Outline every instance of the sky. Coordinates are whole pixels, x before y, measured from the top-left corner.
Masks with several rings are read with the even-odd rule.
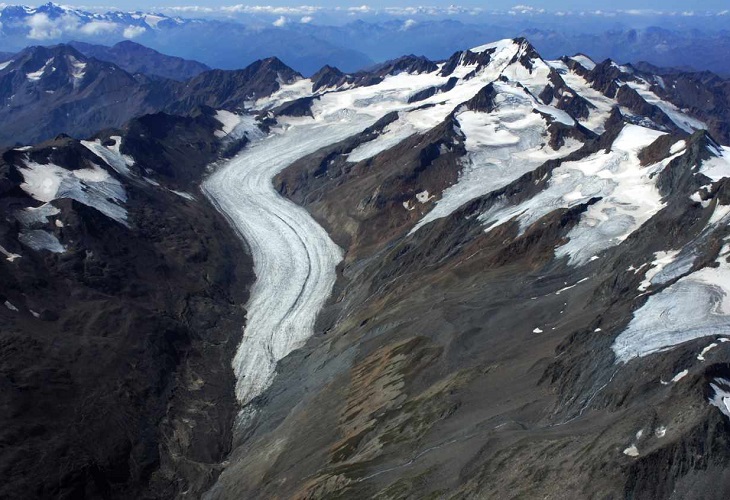
[[[682,0],[535,0],[531,1],[509,0],[494,0],[490,1],[470,0],[341,0],[334,1],[320,0],[255,0],[251,1],[231,0],[226,1],[216,0],[87,0],[91,5],[115,7],[123,10],[134,9],[152,10],[151,5],[162,7],[189,5],[212,7],[238,4],[283,6],[314,5],[324,7],[353,7],[365,4],[374,8],[393,6],[397,7],[422,5],[446,7],[452,4],[468,7],[478,7],[489,10],[494,9],[508,9],[518,4],[526,5],[551,11],[564,10],[591,10],[602,9],[609,10],[632,9],[643,9],[683,11],[699,10],[704,11],[720,11],[730,8],[730,0],[703,0],[699,6],[696,1]],[[81,4],[87,2],[62,2],[55,0],[60,3]],[[46,3],[44,2],[21,2],[16,3]]]

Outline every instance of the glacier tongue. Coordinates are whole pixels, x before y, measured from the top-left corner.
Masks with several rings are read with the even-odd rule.
[[[252,144],[238,156],[214,173],[203,185],[204,192],[230,220],[248,244],[252,253],[256,278],[248,305],[248,321],[243,339],[234,358],[234,369],[237,379],[237,397],[244,406],[267,388],[273,379],[277,362],[306,341],[312,334],[317,315],[330,294],[336,278],[336,267],[342,258],[342,251],[329,237],[326,232],[305,210],[282,197],[273,189],[272,180],[275,175],[296,160],[325,146],[342,140],[370,126],[375,120],[367,116],[356,116],[347,121],[318,123],[306,120]]]

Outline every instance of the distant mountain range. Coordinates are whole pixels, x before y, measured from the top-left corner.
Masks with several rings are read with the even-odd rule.
[[[155,76],[180,81],[189,79],[211,68],[199,62],[162,54],[154,50],[134,42],[126,40],[109,47],[81,42],[72,42],[68,44],[75,48],[86,56],[115,64],[131,74],[140,73],[149,76]]]
[[[583,52],[598,60],[609,58],[623,62],[647,61],[659,66],[711,71],[730,76],[730,60],[725,56],[730,50],[730,33],[727,29],[728,14],[707,16],[631,15],[624,13],[605,15],[596,12],[569,16],[541,14],[528,8],[516,9],[510,12],[478,15],[454,8],[453,12],[436,14],[425,9],[394,9],[379,15],[368,9],[348,9],[345,14],[334,10],[327,15],[321,8],[259,8],[240,6],[221,10],[218,17],[190,18],[173,15],[204,15],[205,9],[172,9],[171,14],[121,11],[97,12],[48,3],[39,7],[7,6],[0,10],[1,33],[0,50],[13,53],[29,45],[67,43],[73,41],[110,46],[124,40],[133,40],[164,53],[201,62],[210,67],[224,69],[238,69],[258,59],[275,56],[303,75],[311,75],[326,64],[351,72],[409,53],[442,60],[463,47],[476,45],[486,39],[525,36],[547,57],[558,57],[566,53]],[[117,63],[118,59],[99,57]]]
[[[242,70],[211,70],[200,72],[206,67],[199,63],[166,56],[131,42],[124,42],[111,48],[88,45],[33,46],[22,51],[0,64],[0,145],[26,144],[49,139],[62,132],[81,139],[103,128],[119,127],[134,117],[166,110],[189,115],[201,106],[235,110],[241,108],[247,100],[274,92],[281,85],[302,77],[275,57],[257,61]],[[116,60],[120,65],[86,56],[81,51]],[[177,81],[192,73],[198,75],[184,82]]]

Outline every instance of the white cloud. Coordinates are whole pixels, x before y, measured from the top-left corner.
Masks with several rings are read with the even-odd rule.
[[[306,24],[310,23],[315,19],[311,16],[305,16],[300,19],[300,21],[301,23]]]
[[[224,6],[220,7],[220,11],[230,13],[264,14],[293,15],[300,15],[316,13],[322,10],[322,7],[305,5],[299,6],[278,6],[256,5],[250,5],[239,4],[231,6]],[[175,6],[170,9],[177,9]]]
[[[276,27],[282,27],[287,24],[288,20],[286,17],[282,16],[281,16],[271,24]]]
[[[55,19],[51,19],[44,13],[31,15],[26,22],[30,30],[28,38],[36,40],[44,40],[58,38],[66,31],[73,31],[77,30],[79,22],[75,16],[65,15]]]
[[[407,19],[404,23],[402,27],[403,32],[404,31],[409,29],[417,24],[417,23],[415,20],[411,19]]]
[[[540,14],[545,13],[545,9],[538,9],[529,5],[525,5],[519,4],[521,5],[516,5],[511,8],[508,13],[513,15],[518,14]]]
[[[91,35],[91,36],[100,34],[113,32],[117,30],[119,26],[114,23],[106,21],[92,21],[84,25],[78,30],[82,33],[86,35]]]
[[[131,25],[124,29],[123,34],[124,38],[131,39],[138,37],[146,32],[146,28],[139,26],[135,26]]]
[[[368,13],[372,10],[368,5],[363,5],[355,7],[350,7],[347,9],[349,12]]]

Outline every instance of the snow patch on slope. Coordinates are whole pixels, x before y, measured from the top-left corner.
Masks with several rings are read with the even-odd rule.
[[[730,266],[720,258],[720,266],[716,268],[703,268],[683,278],[655,295],[651,296],[643,306],[635,312],[632,320],[626,330],[617,337],[612,347],[618,361],[626,362],[635,357],[642,357],[669,349],[682,343],[702,337],[726,333],[730,318]]]
[[[53,234],[44,230],[37,230],[23,229],[18,236],[18,240],[24,245],[34,250],[39,251],[46,250],[55,253],[62,253],[66,251],[66,247],[60,243],[57,237]]]
[[[706,124],[689,116],[672,103],[660,99],[655,93],[650,90],[649,84],[643,81],[631,81],[626,84],[635,91],[647,102],[660,108],[678,127],[687,132],[691,133],[696,130],[707,129]]]
[[[719,409],[726,417],[730,418],[730,381],[723,378],[716,378],[710,385],[713,391],[713,395],[709,399],[709,403]]]
[[[25,74],[28,81],[39,81],[45,72],[49,65],[50,65],[54,62],[54,58],[50,58],[39,70],[29,73]]]
[[[118,204],[125,202],[127,197],[123,186],[106,171],[95,165],[89,169],[69,170],[53,164],[40,164],[25,160],[25,168],[19,169],[24,178],[21,188],[34,198],[40,201],[47,203],[56,199],[70,198],[88,206],[95,208],[109,217],[127,226],[127,210]]]
[[[721,146],[717,149],[713,148],[714,157],[703,161],[700,167],[700,173],[710,178],[714,182],[730,177],[730,147],[725,146]]]
[[[215,131],[215,136],[221,138],[229,135],[241,122],[240,116],[228,111],[224,110],[217,110],[216,113],[215,118],[223,125],[223,129]]]
[[[360,145],[356,148],[352,150],[348,156],[348,161],[353,162],[358,162],[373,157],[382,152],[398,144],[409,137],[418,132],[418,129],[404,116],[386,126],[382,132],[374,139]]]
[[[110,140],[114,141],[114,145],[105,147],[100,139],[93,141],[80,141],[80,143],[92,152],[121,175],[129,178],[132,174],[130,169],[135,163],[134,159],[130,156],[122,154],[120,151],[122,140],[121,136],[111,136]]]
[[[569,58],[571,59],[579,64],[584,68],[590,71],[592,71],[596,66],[595,62],[587,56],[581,54],[577,54]]]

